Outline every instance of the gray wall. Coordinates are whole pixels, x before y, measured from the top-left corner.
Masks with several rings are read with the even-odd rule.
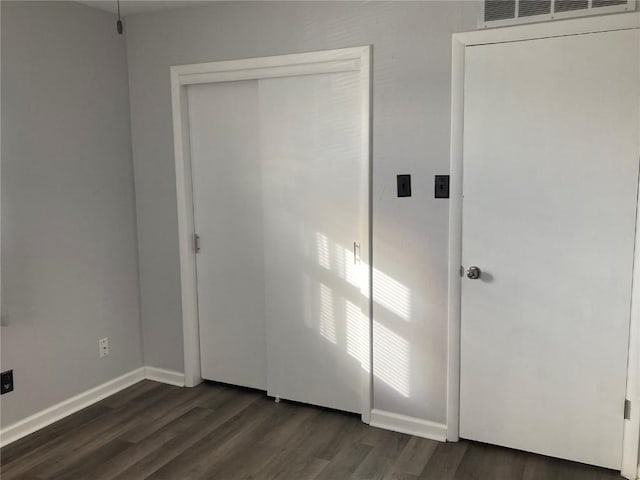
[[[450,73],[451,33],[475,29],[480,7],[476,2],[440,2],[222,2],[201,7],[132,16],[127,19],[127,35],[140,260],[142,320],[147,365],[181,371],[183,363],[177,229],[170,96],[169,65],[174,65],[373,44],[373,107],[374,165],[373,192],[374,268],[380,272],[374,282],[375,358],[374,408],[445,423],[446,398],[447,268],[448,201],[433,199],[433,175],[449,173]],[[395,197],[395,174],[413,174],[413,198]],[[390,371],[396,363],[401,373]],[[406,347],[399,353],[398,342]]]
[[[5,292],[3,309],[9,314],[9,326],[2,328],[2,369],[14,369],[15,391],[2,397],[2,426],[9,424],[142,365],[142,355],[138,297],[136,236],[125,43],[116,33],[114,15],[74,3],[44,2],[1,2],[2,105],[2,255]],[[98,338],[110,336],[111,355],[103,359],[98,358]]]

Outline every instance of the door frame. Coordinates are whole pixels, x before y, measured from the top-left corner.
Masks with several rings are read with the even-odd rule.
[[[449,243],[449,264],[447,402],[447,441],[459,441],[460,401],[461,266],[462,250],[462,194],[465,48],[469,46],[511,42],[610,31],[640,28],[640,12],[566,20],[454,34],[452,40],[451,146],[450,153],[451,169]],[[621,468],[622,476],[632,479],[640,478],[638,447],[640,439],[640,300],[640,222],[640,211],[637,209],[631,312],[627,380],[627,399],[631,401],[631,411],[630,420],[624,420],[623,456]],[[640,110],[640,98],[637,106]]]
[[[172,66],[170,68],[176,185],[181,295],[181,304],[183,335],[185,386],[192,387],[202,382],[200,356],[195,240],[195,229],[187,94],[186,89],[189,85],[329,73],[358,72],[360,81],[363,150],[368,162],[368,177],[367,237],[362,244],[369,251],[363,257],[368,259],[369,271],[367,289],[371,292],[372,267],[371,228],[371,171],[372,167],[371,114],[371,45],[349,48],[234,60]],[[363,421],[368,423],[372,404],[371,356],[370,354],[367,390],[363,392]],[[369,293],[370,347],[371,352],[372,310],[372,301]]]

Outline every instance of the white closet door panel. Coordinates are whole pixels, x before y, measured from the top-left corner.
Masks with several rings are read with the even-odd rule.
[[[620,468],[630,312],[631,282],[639,162],[640,35],[638,29],[472,47],[466,48],[465,89],[463,212],[463,266],[477,265],[483,272],[478,280],[462,279],[461,376],[460,433],[462,437],[612,468]]]
[[[264,225],[268,375],[268,392],[276,396],[353,412],[363,412],[363,397],[368,394],[367,382],[369,359],[369,327],[366,270],[368,227],[368,161],[365,157],[363,127],[369,118],[362,119],[359,76],[356,72],[259,80],[261,136],[260,140],[263,170]],[[354,242],[359,243],[362,262],[354,263]]]
[[[197,257],[198,301],[199,310],[202,378],[262,389],[266,388],[264,304],[264,277],[262,203],[262,182],[259,150],[258,95],[257,81],[244,81],[188,86],[188,96],[196,230],[201,236],[201,250]]]

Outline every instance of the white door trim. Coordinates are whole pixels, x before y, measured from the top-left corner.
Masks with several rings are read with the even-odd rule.
[[[170,67],[171,83],[178,224],[184,358],[185,386],[194,386],[201,382],[196,268],[194,245],[194,219],[189,134],[188,109],[186,86],[198,84],[326,73],[349,72],[359,72],[361,86],[363,129],[367,140],[365,145],[370,171],[371,167],[370,84],[371,46],[349,48],[314,52],[175,66]],[[370,400],[362,419],[368,422],[371,408],[371,378],[364,397]],[[369,191],[368,219],[370,223],[371,213],[371,199]],[[371,239],[369,222],[369,255],[371,257]]]
[[[461,283],[460,271],[462,250],[462,196],[465,48],[470,46],[609,31],[640,28],[640,12],[594,17],[454,34],[452,41],[452,70],[451,165],[449,247],[449,287],[447,405],[447,440],[456,442],[459,437],[460,368]],[[640,302],[636,301],[631,307],[631,329],[627,378],[627,398],[632,401],[631,420],[625,421],[624,430],[623,458],[621,468],[623,476],[632,479],[640,478],[640,470],[638,466],[638,445],[640,437]],[[634,265],[632,299],[640,299],[640,213],[638,211]]]

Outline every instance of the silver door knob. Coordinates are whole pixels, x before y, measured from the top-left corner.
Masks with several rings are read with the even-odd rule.
[[[481,274],[481,270],[476,266],[472,266],[467,269],[467,270],[466,274],[469,279],[476,279],[480,278]]]

